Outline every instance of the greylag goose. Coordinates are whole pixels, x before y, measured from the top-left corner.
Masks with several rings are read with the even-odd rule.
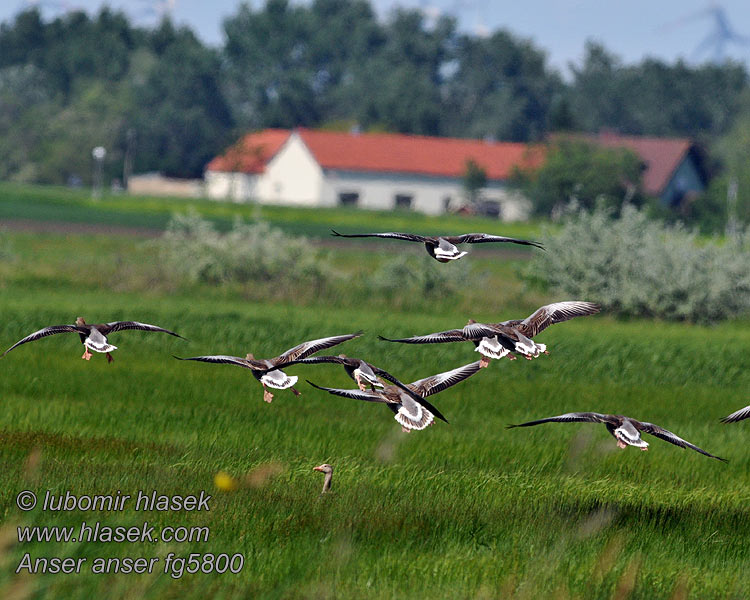
[[[649,444],[641,439],[641,432],[652,435],[682,448],[689,448],[709,457],[728,462],[724,459],[713,455],[690,443],[671,432],[659,426],[620,415],[603,414],[592,412],[575,412],[514,425],[509,425],[505,428],[526,427],[551,422],[580,422],[603,423],[609,432],[617,441],[617,446],[624,450],[628,445],[637,447],[644,451],[648,450]]]
[[[740,421],[745,419],[750,418],[750,405],[733,413],[722,419],[722,423],[728,423]]]
[[[436,260],[443,263],[462,258],[468,252],[460,251],[455,244],[468,243],[472,244],[477,243],[506,242],[524,245],[528,245],[543,249],[542,245],[538,242],[482,233],[473,233],[454,236],[424,236],[416,234],[392,232],[356,234],[342,234],[332,229],[332,235],[342,237],[373,237],[388,238],[423,243],[429,255]]]
[[[513,352],[517,352],[530,360],[537,357],[542,353],[548,354],[546,345],[532,341],[533,337],[551,325],[577,317],[595,314],[600,311],[600,305],[591,302],[581,301],[564,301],[542,306],[524,320],[512,320],[491,324],[476,323],[472,318],[464,328],[451,330],[420,336],[397,339],[391,339],[379,336],[383,340],[393,342],[419,344],[471,341],[482,356],[482,367],[488,366],[490,359],[499,359],[507,355],[512,360],[516,358]]]
[[[257,359],[249,352],[245,358],[225,355],[210,355],[185,358],[175,357],[180,360],[189,360],[212,363],[231,364],[250,369],[254,377],[261,382],[264,391],[263,400],[270,403],[273,399],[273,394],[266,388],[283,389],[290,388],[295,395],[299,396],[300,392],[293,387],[298,380],[297,376],[289,376],[280,369],[314,353],[360,336],[362,332],[329,337],[304,342],[271,359]]]
[[[347,373],[357,384],[361,391],[365,391],[368,385],[373,392],[376,388],[383,389],[385,385],[380,378],[382,378],[404,389],[409,389],[388,372],[373,365],[361,359],[351,357],[341,354],[337,356],[323,356],[299,359],[289,364],[317,364],[326,363],[341,364]]]
[[[2,354],[4,356],[17,347],[28,342],[34,341],[51,335],[68,332],[78,333],[85,350],[81,358],[88,361],[93,356],[88,350],[93,350],[100,353],[105,353],[109,363],[114,362],[110,353],[118,348],[108,342],[107,335],[121,330],[139,330],[165,333],[183,339],[181,336],[169,330],[149,324],[133,321],[118,321],[101,324],[87,324],[83,317],[77,317],[74,325],[59,325],[46,327],[27,336],[17,342]]]
[[[321,495],[329,492],[331,488],[332,480],[333,466],[329,464],[325,463],[313,468],[313,470],[324,473],[325,477],[322,490]]]
[[[383,389],[369,390],[352,389],[352,390],[330,388],[319,386],[308,380],[309,385],[334,395],[365,401],[385,403],[393,412],[395,420],[402,426],[402,430],[407,433],[411,430],[422,430],[432,424],[435,416],[448,423],[441,413],[425,399],[429,396],[438,393],[464,380],[478,372],[480,365],[478,361],[452,370],[425,378],[406,385],[413,394],[408,393],[396,385],[385,385]],[[419,399],[415,398],[415,393]]]

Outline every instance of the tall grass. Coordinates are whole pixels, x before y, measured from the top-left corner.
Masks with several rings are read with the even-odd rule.
[[[367,359],[409,382],[477,359],[471,343],[416,347],[378,342],[376,332],[392,337],[445,329],[466,317],[463,306],[403,307],[396,312],[361,301],[308,305],[251,301],[200,282],[189,288],[113,289],[98,278],[116,263],[126,271],[142,260],[117,239],[71,238],[62,252],[55,236],[17,236],[13,239],[20,261],[3,267],[8,278],[0,299],[2,348],[44,325],[69,322],[79,313],[93,321],[136,318],[173,329],[191,341],[158,334],[126,331],[111,338],[120,347],[111,366],[99,355],[85,362],[76,336],[56,335],[15,349],[0,361],[0,462],[0,597],[60,598],[439,597],[742,598],[750,584],[745,566],[750,560],[750,456],[744,424],[722,425],[717,420],[735,409],[737,393],[750,388],[750,331],[745,321],[709,327],[641,321],[619,323],[602,314],[557,325],[539,335],[552,354],[533,361],[497,361],[471,379],[432,398],[451,423],[404,435],[385,406],[328,396],[302,383],[300,399],[281,391],[270,405],[262,402],[260,386],[246,370],[229,366],[178,362],[170,357],[215,353],[273,356],[304,339],[364,329],[365,335],[340,347],[342,352]],[[246,565],[239,575],[187,575],[177,581],[168,575],[16,575],[14,571],[25,551],[35,556],[166,556],[170,551],[187,556],[190,552],[243,553]],[[53,513],[15,509],[15,496],[21,489],[103,493],[154,490],[167,494],[213,493],[210,513]],[[110,525],[208,525],[212,533],[207,544],[16,543],[16,525],[76,525],[91,519]],[[727,465],[654,439],[649,452],[619,451],[603,426],[554,423],[524,430],[505,430],[504,425],[572,410],[622,413],[659,424],[731,462]],[[322,385],[352,387],[351,380],[334,365],[296,366],[288,372]],[[310,469],[324,461],[335,465],[333,494],[318,498],[322,480]],[[214,489],[213,476],[222,469],[241,483],[233,493]],[[496,310],[491,301],[476,310]]]

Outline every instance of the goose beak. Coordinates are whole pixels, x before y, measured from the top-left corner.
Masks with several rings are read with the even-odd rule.
[[[321,466],[317,466],[312,469],[315,471],[324,472],[322,467]]]

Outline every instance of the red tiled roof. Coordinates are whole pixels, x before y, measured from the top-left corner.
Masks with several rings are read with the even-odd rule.
[[[223,155],[215,157],[206,165],[206,170],[227,172],[262,173],[268,161],[274,156],[289,137],[291,131],[279,129],[267,129],[262,131],[247,134],[238,142],[227,150]]]
[[[510,176],[514,167],[532,168],[541,164],[544,155],[530,145],[519,143],[503,143],[453,138],[443,138],[396,134],[355,134],[304,129],[297,132],[323,169],[412,173],[435,176],[460,177],[466,172],[466,162],[471,159],[483,168],[489,180],[503,180]]]
[[[611,133],[600,133],[599,135],[590,137],[595,142],[603,146],[613,148],[623,147],[631,150],[637,154],[645,164],[646,168],[643,174],[643,186],[646,193],[654,195],[660,195],[671,179],[675,171],[693,145],[690,140],[681,138],[659,138],[627,136]]]
[[[543,158],[543,150],[521,143],[503,143],[451,138],[442,138],[397,134],[356,134],[306,129],[302,128],[296,131],[322,168],[337,170],[411,173],[435,176],[460,177],[465,173],[467,160],[472,159],[485,170],[489,180],[503,180],[510,176],[514,167],[531,168],[541,165]],[[247,135],[223,155],[212,160],[207,166],[207,170],[222,171],[262,172],[265,165],[281,147],[291,133],[286,130],[267,130]]]

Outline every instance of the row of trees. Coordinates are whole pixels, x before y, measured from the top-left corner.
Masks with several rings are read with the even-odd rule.
[[[206,47],[189,28],[177,28],[167,20],[151,30],[134,26],[125,15],[106,8],[94,16],[76,11],[46,22],[35,8],[0,26],[0,178],[44,182],[64,182],[74,175],[88,181],[91,171],[91,147],[106,146],[109,177],[122,176],[123,167],[187,177],[200,176],[207,161],[247,130],[268,127],[314,127],[347,128],[520,141],[538,141],[553,131],[615,129],[623,133],[697,137],[706,144],[717,142],[716,165],[741,165],[740,153],[749,143],[743,125],[750,121],[748,74],[741,64],[691,66],[681,62],[670,64],[650,59],[628,66],[600,45],[588,43],[582,64],[573,66],[570,82],[549,66],[545,51],[503,29],[484,37],[459,32],[453,18],[430,19],[417,10],[396,9],[385,21],[379,20],[368,0],[315,0],[305,5],[282,0],[269,0],[259,8],[244,3],[224,23],[225,42],[219,47]]]

